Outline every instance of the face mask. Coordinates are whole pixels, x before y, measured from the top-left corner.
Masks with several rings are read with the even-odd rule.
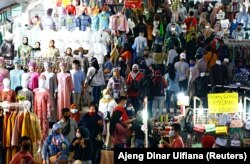
[[[176,37],[176,34],[173,34],[172,37]]]
[[[138,73],[138,70],[133,70],[134,73]]]
[[[24,144],[22,147],[22,149],[27,151],[30,150],[30,146],[32,145],[28,144]]]
[[[78,112],[78,109],[71,109],[71,113],[75,114],[76,113]]]
[[[65,121],[66,120],[69,120],[70,116],[64,116]]]
[[[81,138],[81,135],[78,131],[76,134],[76,138]]]
[[[112,97],[109,95],[105,95],[104,98],[106,99],[110,99]]]
[[[172,130],[170,130],[169,135],[171,137],[175,136],[174,135],[174,131]]]
[[[90,116],[94,116],[96,112],[88,112]]]
[[[147,58],[150,56],[148,54],[144,54],[144,57]]]
[[[241,28],[238,28],[238,31],[241,31]]]

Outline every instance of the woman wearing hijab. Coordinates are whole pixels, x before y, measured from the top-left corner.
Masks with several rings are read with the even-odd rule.
[[[100,111],[103,115],[103,118],[105,122],[104,123],[103,129],[103,133],[102,133],[104,141],[105,141],[104,145],[107,149],[108,148],[111,146],[109,129],[110,127],[110,117],[112,114],[113,110],[117,105],[116,101],[115,100],[111,95],[110,90],[106,89],[104,89],[103,92],[103,98],[100,100],[99,105],[99,113]]]
[[[126,83],[128,87],[128,96],[135,110],[135,112],[136,114],[140,107],[140,102],[139,97],[140,89],[139,84],[141,79],[142,79],[144,75],[139,70],[139,66],[136,64],[134,64],[132,68],[132,70],[129,74],[126,80]]]
[[[129,128],[124,122],[120,121],[121,115],[122,117],[122,112],[117,110],[113,114],[110,121],[110,133],[112,138],[112,142],[114,146],[114,148],[126,148],[127,141],[130,135],[130,131]]]
[[[157,70],[155,73],[153,80],[153,93],[154,97],[153,104],[153,117],[155,117],[159,116],[163,114],[164,102],[165,95],[164,90],[167,86],[167,84],[165,80],[162,75],[160,70]],[[158,109],[158,115],[156,114],[157,112]]]
[[[101,87],[105,85],[104,74],[102,70],[99,66],[97,59],[93,57],[91,60],[91,65],[88,69],[88,70],[85,82],[85,87],[87,86],[91,86],[92,88],[92,98],[91,98],[94,103],[98,104],[101,96]]]
[[[57,123],[55,123],[52,128],[52,133],[48,136],[43,145],[42,154],[43,164],[46,164],[46,161],[49,161],[49,163],[55,163],[56,161],[63,160],[68,160],[69,150],[69,144],[66,138],[61,132],[62,128],[61,124]]]

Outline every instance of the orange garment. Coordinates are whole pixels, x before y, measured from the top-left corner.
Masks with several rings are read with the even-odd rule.
[[[147,37],[148,35],[147,40],[152,41],[153,39],[153,25],[147,24]]]
[[[0,93],[0,99],[1,101],[16,102],[16,95],[15,91],[11,90],[7,91],[3,91],[3,89]],[[9,109],[15,109],[13,107]]]
[[[204,57],[204,59],[207,64],[208,71],[210,71],[211,67],[216,63],[216,61],[218,58],[216,54],[211,52],[212,51],[210,51],[206,53]]]
[[[128,96],[133,97],[137,97],[139,95],[139,91],[134,91],[129,88],[131,87],[128,87]],[[132,83],[133,78],[132,77],[131,73],[130,73],[127,78],[126,81],[127,86],[130,86]],[[143,73],[139,72],[135,79],[136,80],[139,82],[143,77],[144,76]]]
[[[2,144],[3,148],[6,148],[6,144],[7,132],[8,118],[9,120],[10,113],[6,113],[5,118],[4,116],[3,130]]]
[[[78,112],[74,114],[72,112],[70,117],[76,121],[76,123],[79,123],[81,115],[80,112]]]
[[[14,157],[17,151],[16,147],[12,147],[11,144],[12,136],[14,132],[15,120],[17,118],[18,112],[16,111],[14,111],[10,119],[11,119],[11,131],[10,140],[11,154],[11,159]]]
[[[22,159],[24,158],[22,157],[29,157],[30,159],[28,163],[34,163],[34,161],[32,155],[29,153],[25,153],[21,151],[19,152],[18,152],[10,162],[9,164],[20,164]]]
[[[132,57],[132,55],[130,51],[126,51],[122,53],[121,56],[123,59],[123,61],[129,61],[130,64]]]

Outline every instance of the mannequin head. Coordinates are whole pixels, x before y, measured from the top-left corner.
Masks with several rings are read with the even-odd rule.
[[[61,71],[62,72],[66,72],[67,64],[67,63],[62,61],[61,63],[60,61],[59,67]]]
[[[29,71],[33,72],[34,70],[35,72],[36,63],[34,61],[30,61],[29,64]]]
[[[5,64],[5,61],[3,57],[0,57],[0,68],[4,68]]]
[[[45,88],[45,85],[46,79],[45,75],[41,75],[39,78],[38,84],[39,86],[39,88]]]
[[[24,37],[23,39],[23,43],[24,45],[28,45],[28,37]]]
[[[52,64],[49,62],[45,62],[44,65],[45,71],[50,72],[51,70]]]
[[[23,89],[25,89],[26,87],[26,90],[29,82],[29,80],[30,76],[26,73],[25,72],[22,76],[22,79],[21,84]]]
[[[55,46],[55,41],[54,40],[50,40],[49,45],[50,48],[54,48]]]
[[[20,63],[21,65],[21,63],[20,59],[17,57],[15,57],[13,62],[15,67],[15,69],[20,69],[21,67]]]
[[[3,83],[4,89],[10,89],[10,79],[6,78],[4,78]]]

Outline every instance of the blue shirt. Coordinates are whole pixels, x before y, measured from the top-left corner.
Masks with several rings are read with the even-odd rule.
[[[91,25],[91,29],[94,31],[98,31],[99,29],[99,17],[98,16],[95,16],[91,17],[92,24]]]
[[[168,85],[167,90],[170,91],[178,92],[180,90],[179,85],[179,76],[177,72],[176,71],[175,79],[173,80],[170,78],[168,72],[165,76],[165,80],[167,81]]]
[[[21,80],[22,74],[25,72],[22,70],[14,70],[16,69],[10,71],[11,90],[14,90],[15,92],[16,87],[21,86]]]
[[[99,19],[99,29],[100,29],[104,30],[109,28],[109,20],[110,14],[106,12],[103,12],[98,15]]]
[[[112,72],[111,74],[113,67],[113,65],[111,61],[108,61],[104,64],[103,69],[103,70],[107,69],[111,71],[109,72],[111,73],[107,74],[104,75],[105,81],[108,81],[111,76]]]
[[[72,70],[70,72],[74,86],[74,92],[77,93],[81,93],[82,89],[82,85],[85,79],[85,75],[83,71],[79,70],[75,72]]]
[[[88,25],[89,26],[91,23],[91,18],[89,16],[85,15],[82,15],[78,17],[75,22],[76,23],[76,27],[79,27],[81,31],[85,31]]]

